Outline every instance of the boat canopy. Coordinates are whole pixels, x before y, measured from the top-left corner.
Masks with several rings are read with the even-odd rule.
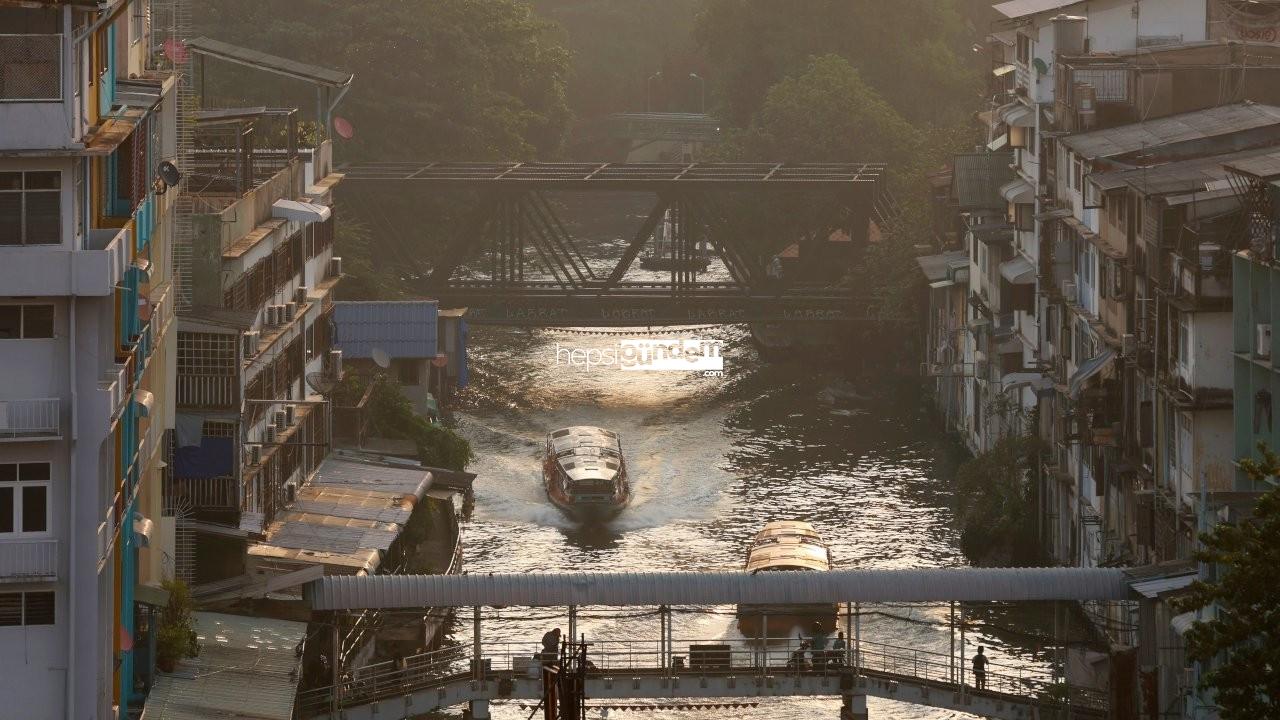
[[[750,552],[745,570],[751,573],[768,570],[799,570],[826,571],[830,569],[830,560],[827,546],[809,523],[797,521],[778,521],[769,523],[756,535]]]

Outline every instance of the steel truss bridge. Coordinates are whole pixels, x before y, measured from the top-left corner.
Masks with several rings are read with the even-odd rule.
[[[990,569],[949,569],[832,571],[828,573],[546,573],[433,576],[329,577],[309,584],[304,593],[313,610],[336,612],[367,608],[473,607],[473,643],[349,670],[331,686],[301,692],[297,707],[303,717],[349,720],[413,717],[459,704],[469,705],[472,718],[486,718],[490,701],[530,701],[547,697],[546,662],[534,637],[520,644],[487,640],[482,633],[481,606],[569,607],[569,636],[574,637],[578,606],[657,606],[662,623],[658,639],[585,639],[581,695],[599,702],[661,699],[735,699],[792,696],[829,696],[843,699],[843,717],[867,720],[866,697],[885,698],[1005,720],[1107,718],[1110,704],[1104,693],[1065,686],[1041,665],[991,662],[982,689],[966,674],[964,607],[955,623],[956,601],[1126,600],[1133,596],[1124,570],[1088,568]],[[767,614],[760,620],[768,639],[677,638],[672,634],[671,605],[783,604],[838,603],[849,646],[797,663],[794,658],[800,642],[783,627],[770,634]],[[936,652],[881,643],[862,637],[862,602],[940,602],[952,604],[952,653]],[[955,653],[955,628],[960,630],[959,654]]]
[[[784,281],[767,271],[768,258],[750,244],[735,221],[736,203],[788,198],[807,203],[808,211],[784,222],[785,242],[796,241],[800,258],[822,258],[821,247],[836,232],[857,248],[867,240],[868,222],[876,211],[877,184],[884,168],[879,164],[602,163],[358,163],[344,168],[344,183],[418,186],[440,193],[470,193],[478,199],[468,218],[451,235],[427,281],[426,291],[448,307],[467,307],[470,323],[536,326],[627,326],[798,321],[849,321],[858,319],[856,290],[831,283]],[[557,192],[641,192],[655,198],[649,212],[607,273],[591,267],[550,197]],[[707,244],[724,264],[732,280],[725,282],[702,282],[694,270],[672,269],[664,281],[633,282],[624,277],[663,221],[671,222],[670,253],[675,260],[694,258],[700,244]],[[487,278],[458,277],[464,265],[476,269],[485,264]]]

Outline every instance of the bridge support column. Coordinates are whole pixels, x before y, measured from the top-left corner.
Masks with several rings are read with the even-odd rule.
[[[842,705],[840,716],[840,720],[869,720],[869,715],[867,705],[867,698],[865,694],[854,694],[850,695],[844,695]]]
[[[491,716],[489,709],[489,700],[479,699],[481,700],[471,700],[468,705],[467,716],[467,720],[489,720]]]

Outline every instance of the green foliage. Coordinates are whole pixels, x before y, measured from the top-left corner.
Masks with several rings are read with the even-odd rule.
[[[724,116],[732,124],[745,128],[752,120],[770,88],[785,77],[799,73],[811,55],[836,54],[848,60],[892,107],[913,123],[948,125],[968,112],[968,106],[978,87],[978,74],[966,53],[976,31],[954,0],[809,0],[799,3],[770,0],[707,0],[697,22],[696,35],[711,64]]]
[[[407,285],[400,273],[404,271],[404,264],[385,262],[386,247],[379,248],[375,243],[369,226],[349,212],[346,203],[340,203],[334,215],[337,219],[335,245],[341,249],[341,255],[344,259],[343,278],[338,289],[342,300],[389,300],[405,298],[409,295]]]
[[[475,457],[469,442],[453,430],[431,422],[415,413],[410,402],[396,382],[381,373],[370,379],[361,378],[354,373],[348,373],[334,393],[335,404],[353,405],[361,399],[371,383],[373,390],[368,402],[367,411],[370,417],[370,432],[376,436],[405,439],[415,442],[421,462],[426,465],[462,471]]]
[[[968,556],[975,559],[984,557],[995,551],[1010,549],[1016,554],[1015,559],[1024,562],[1034,553],[1035,537],[1032,486],[1027,480],[1027,472],[1035,469],[1043,443],[1033,435],[1015,435],[1003,438],[989,450],[962,464],[956,474],[957,518],[961,528],[961,549]]]
[[[169,594],[168,604],[161,612],[156,632],[157,662],[162,665],[170,666],[185,657],[192,657],[198,655],[200,650],[192,617],[193,605],[188,586],[181,579],[163,582],[163,587]]]
[[[1227,720],[1280,717],[1280,487],[1261,495],[1250,518],[1237,524],[1222,523],[1200,536],[1201,548],[1196,558],[1217,568],[1215,581],[1193,583],[1188,596],[1177,603],[1178,612],[1208,610],[1203,621],[1195,623],[1186,636],[1188,657],[1211,666],[1202,676],[1202,685],[1213,689],[1222,719]],[[1240,468],[1259,486],[1280,474],[1280,457],[1261,444],[1262,460],[1241,459]]]
[[[784,78],[768,90],[763,104],[748,129],[730,134],[727,146],[719,151],[743,160],[802,162],[902,162],[908,155],[913,129],[863,78],[847,60],[834,53],[811,59],[800,74]]]
[[[692,68],[703,74],[694,56],[692,30],[701,0],[531,0],[535,11],[563,28],[563,42],[571,52],[571,80],[568,84],[567,100],[577,118],[594,118],[616,112],[644,110],[648,94],[654,111],[695,112],[700,110],[702,86],[688,75]],[[649,77],[659,70],[664,77],[650,82]]]
[[[558,153],[571,116],[564,96],[570,54],[551,37],[555,28],[535,16],[529,6],[515,0],[300,0],[266,3],[256,0],[215,0],[195,5],[197,27],[209,36],[293,59],[355,73],[355,80],[337,112],[354,123],[356,138],[341,143],[341,152],[352,159],[388,160],[402,157],[440,159],[526,159]],[[206,97],[218,105],[264,104],[297,106],[308,114],[315,105],[313,88],[303,84],[210,62]]]

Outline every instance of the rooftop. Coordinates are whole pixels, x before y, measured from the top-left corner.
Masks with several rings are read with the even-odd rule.
[[[247,720],[291,720],[300,673],[301,655],[300,648],[306,637],[306,623],[195,611],[193,618],[201,649],[199,656],[185,660],[173,674],[159,674],[146,703],[146,717],[150,720],[222,720],[229,717]]]
[[[1225,163],[1226,169],[1245,175],[1249,175],[1262,180],[1268,180],[1280,178],[1280,148],[1271,148],[1268,152],[1260,153]]]
[[[388,358],[434,358],[437,353],[437,302],[433,300],[410,301],[335,301],[333,321],[335,331],[334,346],[342,351],[345,358],[371,359],[378,350]]]
[[[999,194],[999,188],[1015,178],[1015,174],[1011,166],[1013,159],[1012,151],[965,154],[955,156],[952,180],[952,195],[961,210],[976,210],[981,209],[1006,210],[1006,202]]]
[[[1211,195],[1230,194],[1230,187],[1227,179],[1230,173],[1229,166],[1264,168],[1268,162],[1280,174],[1280,148],[1272,147],[1160,164],[1153,166],[1090,174],[1088,180],[1104,191],[1129,186],[1146,195],[1160,195],[1190,193]]]
[[[1245,102],[1175,115],[1147,121],[1063,137],[1060,142],[1078,155],[1088,158],[1111,158],[1146,149],[1186,142],[1226,136],[1253,129],[1272,127],[1280,129],[1280,107]]]
[[[348,85],[354,77],[352,73],[330,69],[315,65],[304,63],[215,40],[204,36],[187,40],[186,45],[192,52],[286,76],[334,88],[342,87]]]
[[[327,572],[346,574],[373,573],[380,567],[383,553],[388,550],[407,524],[415,506],[427,493],[432,483],[432,475],[426,469],[345,459],[330,456],[321,465],[312,480],[298,490],[294,503],[266,528],[264,541],[249,546],[248,555],[259,562],[262,569],[295,569],[298,565],[317,564],[325,566]]]
[[[995,5],[992,8],[1006,19],[1016,19],[1044,12],[1057,10],[1077,4],[1083,0],[1009,0]]]

